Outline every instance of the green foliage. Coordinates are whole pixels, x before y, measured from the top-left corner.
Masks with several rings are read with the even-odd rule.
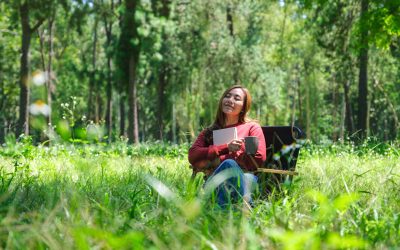
[[[86,128],[92,122],[105,134],[107,103],[107,84],[110,79],[112,108],[111,141],[126,135],[129,59],[132,52],[138,55],[135,74],[137,90],[140,141],[162,140],[181,143],[191,142],[200,131],[213,122],[221,92],[230,85],[239,83],[247,87],[253,95],[253,104],[250,116],[260,121],[261,125],[280,125],[295,124],[303,129],[310,140],[319,143],[341,140],[355,133],[358,89],[357,85],[360,24],[369,29],[369,90],[369,125],[370,135],[386,141],[396,139],[399,135],[399,39],[399,4],[395,1],[370,1],[368,16],[360,17],[359,2],[338,0],[292,1],[234,1],[230,0],[216,1],[127,1],[136,7],[126,9],[125,1],[44,1],[32,2],[31,26],[46,18],[39,30],[44,40],[42,46],[36,33],[31,37],[31,72],[44,71],[49,59],[49,18],[54,18],[52,70],[52,127],[64,140],[103,141],[102,135],[87,138]],[[17,5],[22,1],[7,1],[0,4],[0,132],[0,142],[4,142],[5,134],[15,133],[19,96],[19,52],[21,44],[21,30]],[[32,117],[32,139],[38,143],[47,140],[51,130],[45,117]],[[45,99],[48,87],[31,85],[31,102]],[[76,97],[73,115],[61,105],[71,102],[71,97]],[[65,126],[66,119],[71,129],[56,129]],[[97,115],[89,114],[89,110],[97,110]],[[229,14],[233,23],[227,22]]]

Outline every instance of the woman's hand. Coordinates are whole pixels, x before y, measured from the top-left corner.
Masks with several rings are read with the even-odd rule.
[[[243,139],[235,139],[233,140],[227,144],[228,148],[230,152],[235,152],[241,149],[241,148],[243,144]]]

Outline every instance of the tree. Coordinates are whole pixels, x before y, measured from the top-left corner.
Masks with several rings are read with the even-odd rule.
[[[21,29],[22,27],[21,48],[20,73],[20,79],[19,83],[20,89],[19,114],[19,118],[16,131],[17,136],[23,133],[26,135],[29,135],[29,110],[28,112],[30,89],[29,91],[30,77],[30,48],[32,35],[40,26],[44,22],[46,17],[42,15],[35,19],[36,22],[31,26],[31,16],[33,11],[38,10],[38,6],[29,1],[22,2],[21,0],[16,3],[19,10]]]
[[[122,76],[121,81],[127,82],[128,98],[128,106],[129,110],[128,115],[128,119],[129,123],[128,128],[128,137],[130,143],[139,143],[138,120],[137,80],[137,69],[139,61],[140,49],[140,38],[137,31],[138,25],[135,18],[138,5],[138,1],[134,0],[124,0],[124,9],[119,44],[120,52],[120,69]]]
[[[361,10],[360,17],[361,15],[360,26],[360,33],[359,66],[359,74],[358,97],[358,129],[360,132],[361,138],[365,138],[368,134],[369,127],[368,112],[369,114],[368,93],[368,51],[369,47],[368,42],[368,35],[369,31],[368,29],[367,20],[369,0],[361,0]]]
[[[114,0],[110,0],[108,4],[101,3],[103,4],[102,13],[106,35],[106,42],[105,46],[107,61],[107,79],[106,94],[107,98],[106,105],[106,119],[105,117],[107,133],[108,141],[111,142],[112,138],[112,120],[113,115],[112,106],[112,96],[113,76],[112,63],[113,41],[113,30],[114,14],[115,16],[114,9]]]

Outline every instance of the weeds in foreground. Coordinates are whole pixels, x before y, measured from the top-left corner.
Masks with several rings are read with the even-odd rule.
[[[263,199],[257,199],[251,211],[244,211],[239,204],[223,211],[204,197],[203,181],[200,175],[191,181],[191,171],[186,160],[187,146],[171,146],[159,144],[145,144],[138,147],[130,147],[122,143],[109,146],[87,146],[55,145],[51,147],[34,147],[27,143],[4,146],[0,152],[0,247],[5,248],[18,248],[85,249],[94,248],[137,249],[153,247],[159,249],[184,249],[188,248],[207,249],[368,249],[397,247],[400,243],[400,203],[398,199],[400,172],[398,149],[395,145],[385,145],[383,151],[378,151],[376,147],[358,148],[350,145],[323,147],[309,145],[302,153],[297,165],[299,174],[290,185],[284,185],[280,192],[275,192]]]

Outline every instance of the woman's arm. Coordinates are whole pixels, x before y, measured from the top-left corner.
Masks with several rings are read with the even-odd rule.
[[[221,155],[229,153],[229,150],[227,145],[226,144],[222,145],[208,145],[206,144],[204,136],[205,136],[205,131],[203,130],[199,135],[189,150],[188,158],[191,165],[201,168],[208,164],[205,164],[213,161]]]
[[[259,143],[258,148],[255,154],[256,155],[251,156],[247,155],[243,146],[243,149],[242,154],[238,161],[239,165],[243,166],[244,167],[249,171],[253,171],[257,169],[257,167],[262,167],[266,158],[266,144],[264,135],[261,126],[257,123],[253,123],[250,125],[249,132],[249,136],[254,136],[258,137]],[[249,157],[251,157],[255,160],[256,164],[254,164],[253,160]]]

